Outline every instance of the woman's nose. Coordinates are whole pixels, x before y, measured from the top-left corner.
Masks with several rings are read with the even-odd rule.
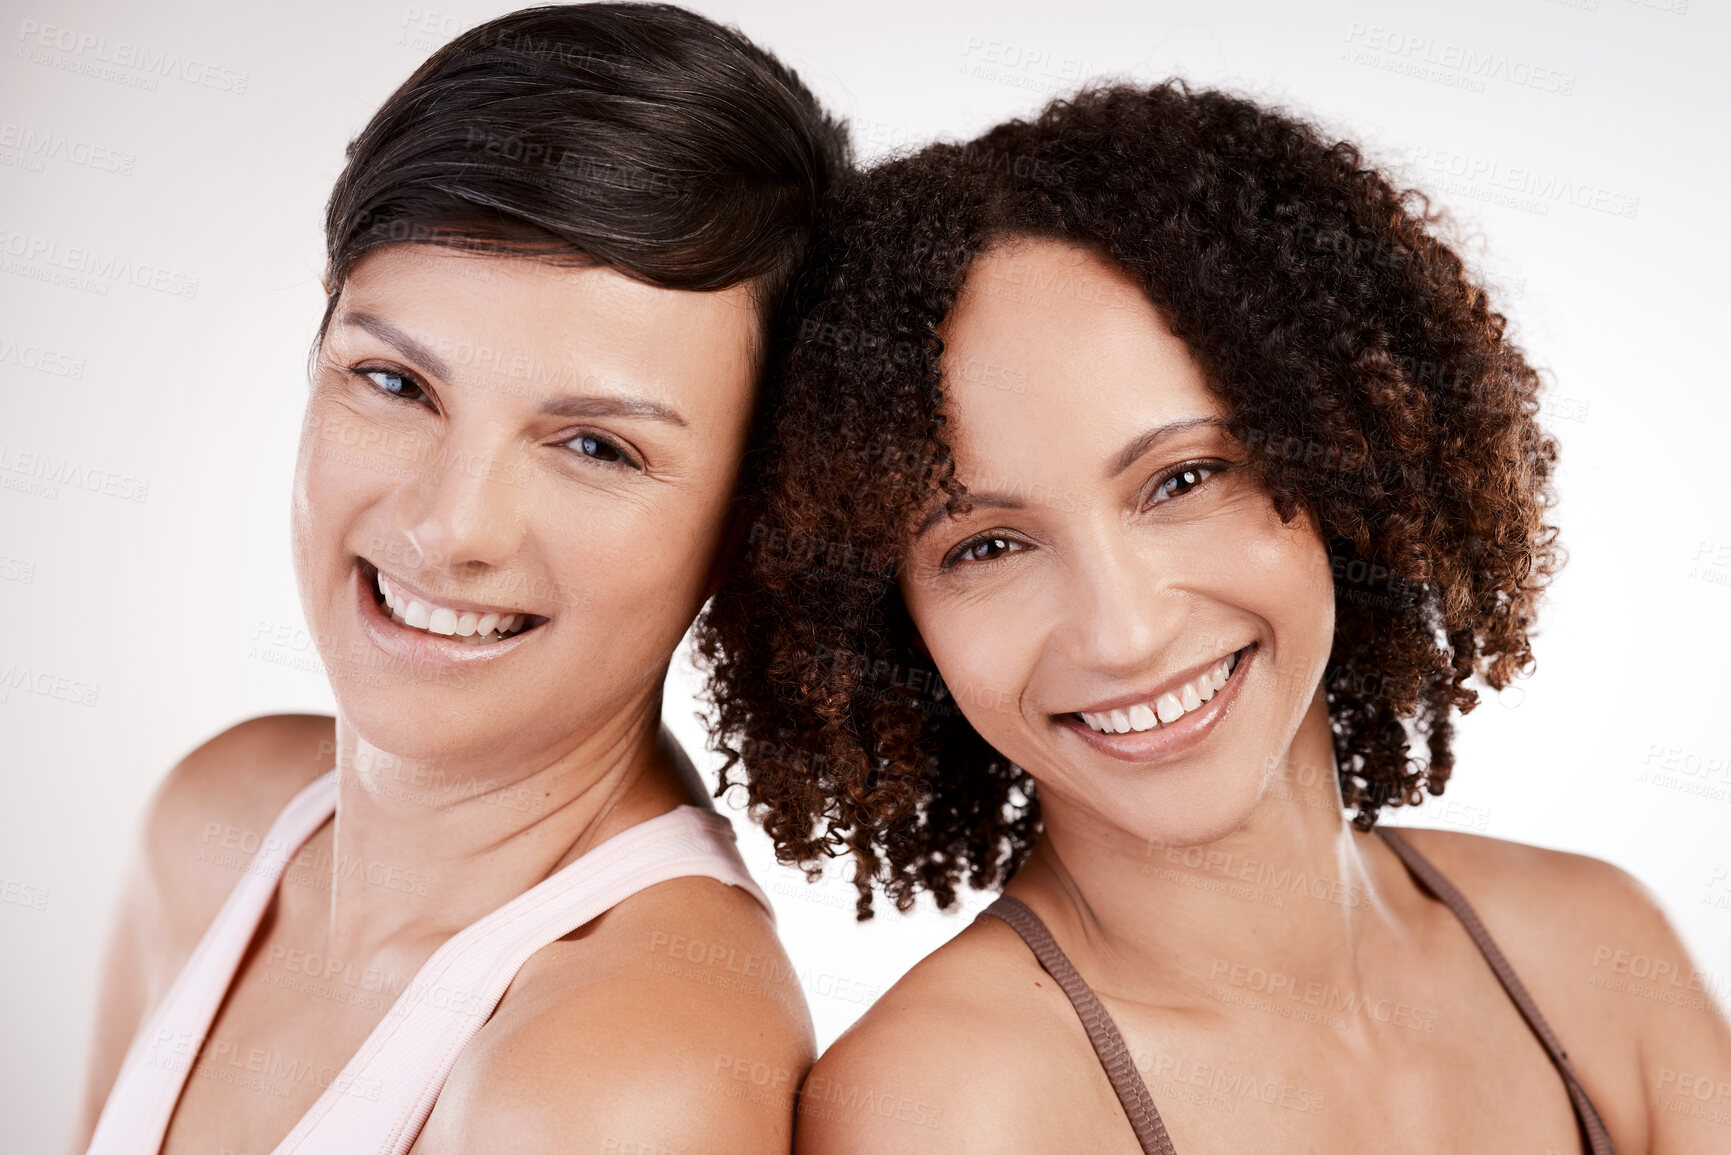
[[[498,439],[437,442],[429,459],[418,461],[397,494],[395,522],[422,566],[453,570],[491,569],[506,564],[515,553],[521,538],[529,492],[515,446]]]
[[[1158,567],[1126,541],[1091,548],[1084,560],[1072,564],[1065,590],[1060,630],[1071,661],[1079,666],[1114,674],[1129,674],[1150,667],[1182,627],[1189,608]]]

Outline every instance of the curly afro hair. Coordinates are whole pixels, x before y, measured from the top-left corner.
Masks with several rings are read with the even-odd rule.
[[[1475,706],[1472,675],[1498,690],[1533,663],[1529,639],[1540,593],[1561,561],[1548,515],[1557,445],[1537,423],[1539,380],[1461,259],[1441,238],[1441,218],[1421,193],[1396,187],[1353,147],[1288,114],[1231,95],[1172,83],[1092,89],[963,144],[937,144],[863,172],[838,191],[788,309],[742,491],[742,527],[727,577],[697,628],[725,764],[718,795],[740,784],[784,860],[816,873],[825,859],[852,851],[858,918],[870,918],[874,886],[906,911],[922,888],[947,910],[964,875],[976,889],[1002,884],[1022,863],[1041,831],[1035,783],[972,730],[920,650],[895,577],[913,514],[942,489],[954,507],[965,499],[944,434],[941,327],[975,258],[993,243],[1019,237],[1060,238],[1106,255],[1140,284],[1192,350],[1229,413],[1229,428],[1283,518],[1312,514],[1333,561],[1337,625],[1324,681],[1344,804],[1367,830],[1383,809],[1441,793],[1452,769],[1452,712]]]

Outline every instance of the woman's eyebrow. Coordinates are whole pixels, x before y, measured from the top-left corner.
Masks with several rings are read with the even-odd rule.
[[[340,315],[337,322],[338,326],[353,326],[361,329],[394,348],[406,358],[417,363],[432,375],[450,381],[450,371],[442,359],[425,346],[382,318],[363,312],[350,310]]]
[[[1178,420],[1158,426],[1141,434],[1128,444],[1113,460],[1107,474],[1108,480],[1120,475],[1164,438],[1195,428],[1211,426],[1226,430],[1225,422],[1217,418],[1198,417]],[[1023,508],[1024,502],[1014,496],[991,493],[975,493],[970,491],[964,500],[968,506],[1002,509]],[[927,513],[915,531],[912,540],[920,538],[949,514],[947,503],[940,503]]]
[[[1198,417],[1166,423],[1141,434],[1125,446],[1112,461],[1106,474],[1108,480],[1120,475],[1163,439],[1177,433],[1204,426],[1214,426],[1222,430],[1226,429],[1225,423],[1217,418]]]
[[[552,399],[543,404],[540,411],[544,415],[568,417],[630,417],[651,419],[682,427],[688,425],[682,415],[670,407],[646,398],[588,394],[590,395],[568,395]]]
[[[561,396],[545,402],[540,409],[542,415],[583,418],[630,417],[651,419],[682,427],[688,425],[683,416],[671,407],[643,397],[586,394]],[[425,346],[381,317],[361,311],[345,311],[338,319],[337,324],[358,327],[394,348],[406,358],[415,362],[432,375],[448,381],[452,374],[443,360]]]
[[[1001,509],[1020,509],[1025,504],[1015,496],[990,493],[976,493],[969,491],[963,501],[970,511],[974,507]],[[947,501],[937,505],[929,511],[914,533],[912,540],[917,540],[928,532],[950,513]]]

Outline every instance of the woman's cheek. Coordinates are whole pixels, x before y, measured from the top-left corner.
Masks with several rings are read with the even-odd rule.
[[[312,398],[302,430],[302,465],[311,495],[336,500],[349,493],[360,499],[374,491],[411,482],[435,458],[429,432],[412,428],[409,422],[379,423],[322,390]]]
[[[591,643],[604,648],[603,661],[625,653],[643,655],[675,648],[702,601],[720,535],[715,526],[725,514],[718,501],[713,508],[702,501],[649,501],[607,493],[552,470],[524,471],[531,483],[523,499],[534,541],[550,551],[543,556],[555,606],[573,617]],[[571,526],[582,526],[582,533],[571,533]]]
[[[1241,588],[1256,591],[1254,610],[1272,625],[1274,636],[1269,668],[1281,690],[1301,706],[1309,701],[1328,661],[1332,648],[1334,621],[1334,592],[1327,551],[1307,514],[1286,524],[1271,515],[1245,550],[1245,575],[1249,583]]]
[[[998,748],[1016,745],[1010,736],[1020,720],[1021,692],[1030,663],[1025,644],[1038,634],[1019,618],[1026,606],[1013,600],[991,601],[979,598],[959,598],[944,606],[932,607],[931,618],[940,628],[931,633],[923,631],[935,665],[955,703],[982,737]]]

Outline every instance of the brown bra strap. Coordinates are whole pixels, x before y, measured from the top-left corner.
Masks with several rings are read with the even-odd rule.
[[[1123,1107],[1145,1155],[1177,1155],[1150,1094],[1108,1012],[1063,953],[1039,918],[1022,902],[1003,895],[979,914],[1000,919],[1016,931],[1070,1000]],[[1550,1026],[1466,898],[1434,866],[1394,830],[1378,826],[1375,830],[1420,884],[1456,916],[1547,1053],[1563,1080],[1590,1155],[1617,1155],[1602,1120]]]
[[[979,914],[1000,919],[1019,934],[1046,972],[1057,982],[1072,1004],[1126,1114],[1145,1155],[1177,1155],[1145,1083],[1133,1063],[1127,1047],[1107,1011],[1064,954],[1039,918],[1023,902],[1003,895]]]
[[[1537,1006],[1465,897],[1425,858],[1394,830],[1379,826],[1374,829],[1423,887],[1451,910],[1468,933],[1562,1076],[1590,1155],[1615,1155],[1615,1150],[1603,1122],[1586,1091],[1580,1083],[1560,1043]]]

